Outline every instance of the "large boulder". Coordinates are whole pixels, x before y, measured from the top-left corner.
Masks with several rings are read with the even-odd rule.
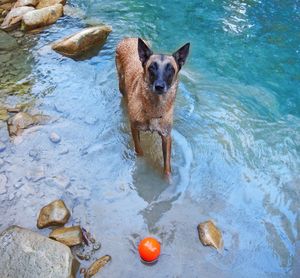
[[[63,6],[60,4],[56,4],[52,6],[39,9],[26,13],[23,17],[23,26],[25,30],[30,30],[52,24],[58,20],[63,14]]]
[[[23,15],[24,15],[29,12],[34,10],[34,8],[32,7],[23,6],[25,7],[20,7],[11,9],[9,13],[6,16],[4,20],[1,25],[1,29],[2,29],[6,31],[10,31],[20,26]]]
[[[105,42],[109,33],[113,30],[108,26],[97,26],[93,27],[86,28],[57,42],[52,45],[52,49],[58,52],[63,55],[71,57],[77,57],[86,54],[86,52],[93,48],[97,47],[101,47]]]
[[[34,6],[34,7],[38,4],[39,0],[19,0],[15,3],[14,7],[16,8],[18,7],[29,6]]]
[[[65,278],[75,277],[79,264],[72,254],[69,247],[68,247],[63,244],[36,233],[24,228],[17,226],[11,226],[0,234],[0,277],[11,277],[34,278],[46,277]]]
[[[60,4],[65,5],[66,1],[67,0],[40,0],[37,6],[35,7],[38,9],[39,9],[55,5],[56,4]]]

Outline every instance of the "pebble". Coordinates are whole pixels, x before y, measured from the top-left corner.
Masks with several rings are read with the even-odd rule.
[[[49,138],[51,142],[55,143],[59,143],[61,140],[60,136],[57,134],[57,133],[53,132],[51,133]]]
[[[100,249],[101,248],[101,244],[99,243],[95,243],[93,246],[93,250],[95,251]]]
[[[0,152],[2,152],[6,149],[6,145],[4,143],[0,141]]]
[[[40,158],[39,152],[36,150],[33,149],[29,151],[29,156],[31,157],[35,160],[39,160]]]
[[[5,194],[7,191],[6,186],[7,182],[7,178],[4,174],[0,174],[0,195]]]

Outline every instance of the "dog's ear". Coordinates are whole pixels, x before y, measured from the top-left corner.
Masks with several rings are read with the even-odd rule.
[[[138,38],[138,50],[139,58],[143,66],[144,66],[150,57],[153,53],[150,48],[146,45],[142,39]]]
[[[181,68],[184,64],[189,53],[190,43],[187,43],[171,55],[174,57],[180,71]]]

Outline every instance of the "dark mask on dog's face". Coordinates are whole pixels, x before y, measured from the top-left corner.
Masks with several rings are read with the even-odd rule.
[[[144,69],[145,76],[145,80],[147,83],[150,90],[151,91],[156,94],[161,95],[167,92],[177,79],[177,74],[185,62],[188,55],[189,49],[189,43],[182,47],[172,55],[154,54],[146,44],[139,38],[138,41],[138,52],[140,60]]]

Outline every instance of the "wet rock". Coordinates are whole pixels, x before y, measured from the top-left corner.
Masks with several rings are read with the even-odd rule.
[[[38,9],[39,9],[52,6],[56,4],[60,4],[65,5],[66,0],[40,0],[37,6],[35,7]]]
[[[37,227],[39,228],[43,228],[51,226],[61,226],[65,224],[68,220],[70,216],[70,212],[63,201],[61,200],[55,200],[41,209],[37,222]]]
[[[54,143],[59,143],[61,140],[60,136],[56,133],[54,132],[52,132],[49,137],[50,141]]]
[[[0,121],[6,121],[9,117],[8,113],[6,108],[2,107],[0,107]],[[0,61],[1,63],[1,58]]]
[[[7,182],[7,178],[4,174],[0,174],[0,195],[5,194],[7,191],[6,186]]]
[[[60,188],[66,189],[70,184],[71,183],[69,177],[62,175],[58,175],[53,177],[51,178],[53,179],[48,180],[47,184],[51,186],[54,186]]]
[[[110,261],[111,261],[111,256],[107,255],[104,256],[96,260],[86,271],[84,278],[89,278],[93,276],[97,273]]]
[[[24,35],[25,34],[21,31],[15,31],[12,33],[10,34],[15,38],[22,38]],[[16,110],[12,111],[7,111],[10,112],[15,113],[20,112],[20,110],[16,108],[11,108]],[[19,110],[16,112],[14,111]]]
[[[43,166],[38,166],[38,167],[31,169],[26,176],[27,180],[35,182],[39,181],[45,178],[45,170]]]
[[[208,220],[208,221],[201,223],[197,226],[199,238],[201,242],[204,246],[211,246],[219,250],[220,249],[222,248],[223,244],[222,235],[220,231],[211,220]]]
[[[17,0],[17,1],[14,6],[14,8],[26,6],[31,6],[35,7],[38,4],[39,0]]]
[[[28,278],[49,277],[66,278],[75,277],[79,264],[77,260],[73,256],[69,248],[63,244],[59,243],[37,233],[31,231],[27,229],[16,226],[11,226],[0,234],[0,277],[21,277]]]
[[[6,16],[2,24],[1,25],[1,29],[5,30],[6,31],[10,31],[20,26],[22,19],[23,16],[29,12],[33,11],[34,9],[33,7],[29,7],[25,6],[23,7],[13,8]]]
[[[48,117],[43,115],[36,115],[32,116],[25,112],[19,112],[7,121],[9,134],[11,136],[16,136],[21,134],[23,130],[29,127],[37,124],[41,124],[45,123],[48,119]]]
[[[0,141],[0,153],[4,151],[6,149],[6,145],[4,143]]]
[[[49,25],[55,23],[63,14],[63,7],[61,4],[57,4],[52,6],[39,9],[26,13],[23,17],[23,28],[26,30],[30,30],[41,27]]]
[[[49,237],[66,245],[71,247],[72,246],[78,245],[82,243],[82,232],[80,226],[74,226],[72,227],[66,227],[58,228],[54,230],[50,233]]]
[[[97,243],[93,244],[93,251],[96,251],[100,249],[101,248],[101,244],[96,242]]]
[[[5,32],[0,30],[0,50],[3,51],[10,51],[18,47],[18,44],[16,40]],[[3,109],[2,107],[1,109]]]
[[[70,57],[77,57],[87,53],[86,52],[95,47],[101,47],[105,42],[109,33],[113,30],[107,26],[97,26],[95,27],[90,27],[76,33],[61,40],[57,42],[52,45],[52,49],[61,54]]]

